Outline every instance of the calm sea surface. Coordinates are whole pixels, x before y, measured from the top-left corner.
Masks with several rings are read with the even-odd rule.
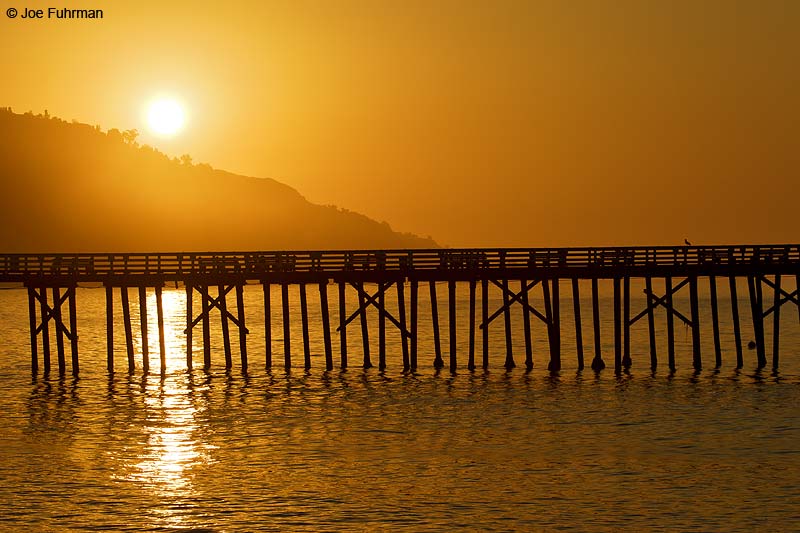
[[[165,291],[168,373],[127,375],[122,323],[116,323],[117,371],[112,378],[105,371],[105,303],[102,289],[78,289],[81,376],[31,376],[26,293],[20,290],[0,290],[0,531],[448,531],[619,530],[800,531],[800,329],[796,307],[783,306],[780,373],[755,371],[755,352],[745,350],[745,368],[736,372],[728,299],[721,301],[723,368],[714,371],[707,295],[701,301],[705,369],[697,375],[691,371],[690,335],[677,321],[678,372],[671,375],[666,368],[665,320],[658,314],[661,366],[651,373],[645,319],[633,327],[633,368],[625,376],[576,370],[572,308],[567,284],[562,287],[563,371],[554,376],[546,372],[547,346],[543,325],[534,323],[534,371],[525,373],[521,312],[514,309],[514,354],[521,368],[506,373],[501,320],[491,324],[491,372],[466,371],[466,294],[459,292],[459,373],[434,373],[428,302],[421,308],[420,372],[403,375],[398,334],[389,324],[387,372],[361,369],[360,325],[349,326],[350,370],[325,373],[319,312],[312,313],[312,370],[284,372],[278,293],[273,295],[274,355],[281,366],[264,371],[263,303],[259,286],[247,287],[250,372],[224,371],[218,320],[213,320],[213,370],[185,372],[184,291]],[[602,297],[604,360],[613,367],[610,298]],[[582,300],[587,362],[593,357],[590,300]],[[739,287],[744,341],[753,338],[745,287]],[[151,358],[158,363],[154,299],[148,295]],[[302,365],[302,341],[299,320],[291,325],[295,365]],[[448,358],[446,291],[440,293],[444,358]],[[376,314],[371,313],[373,363],[377,363]],[[138,302],[131,291],[134,326],[138,333]],[[318,310],[316,291],[309,291],[310,309]],[[676,304],[688,313],[688,303],[679,297]],[[195,345],[195,361],[202,361],[202,349]],[[331,311],[336,310],[336,291],[331,291]],[[334,356],[338,364],[338,337],[334,337]],[[769,358],[772,324],[767,320]],[[293,287],[293,317],[298,317]],[[542,304],[538,290],[532,304]],[[636,298],[634,313],[644,304]],[[141,347],[136,340],[138,366]]]

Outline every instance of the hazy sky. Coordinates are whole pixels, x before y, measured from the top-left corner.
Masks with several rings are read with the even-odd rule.
[[[93,1],[69,1],[70,8],[103,8],[103,20],[0,20],[0,105],[109,127],[145,129],[142,107],[157,94],[169,94],[185,103],[191,118],[183,135],[167,141],[143,133],[141,139],[174,156],[189,152],[195,160],[247,175],[271,177],[294,187],[312,202],[342,206],[390,223],[394,229],[429,235],[450,246],[678,244],[686,237],[696,243],[797,241],[800,231],[796,207],[800,196],[800,1],[579,1],[296,1]],[[46,8],[53,3],[10,0],[4,8]]]

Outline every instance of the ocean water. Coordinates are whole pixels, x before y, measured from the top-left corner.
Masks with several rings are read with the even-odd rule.
[[[135,339],[137,370],[128,375],[122,323],[116,323],[116,373],[105,372],[105,291],[93,288],[78,289],[81,376],[31,375],[26,292],[19,290],[0,290],[0,531],[487,531],[590,530],[791,531],[800,523],[800,329],[796,306],[781,308],[781,369],[756,371],[755,352],[745,349],[745,368],[736,371],[728,298],[721,299],[723,367],[714,370],[707,292],[701,293],[701,319],[705,369],[697,374],[691,368],[691,338],[677,321],[678,371],[667,371],[663,312],[658,315],[660,367],[651,372],[645,319],[633,326],[633,365],[629,373],[577,371],[569,286],[562,285],[563,370],[557,374],[546,372],[547,346],[544,327],[534,319],[534,370],[525,372],[521,312],[514,312],[514,353],[519,367],[506,373],[502,317],[490,327],[491,365],[489,372],[466,370],[466,292],[458,288],[458,373],[435,372],[427,290],[420,289],[420,370],[416,373],[402,373],[399,335],[389,323],[387,371],[360,369],[361,341],[358,319],[348,327],[350,369],[325,372],[316,290],[309,292],[312,369],[304,372],[296,288],[292,288],[292,342],[294,369],[285,373],[278,293],[273,290],[273,370],[264,369],[263,303],[259,286],[246,288],[250,369],[245,375],[239,367],[234,336],[234,369],[225,372],[218,318],[213,321],[213,361],[211,371],[185,371],[184,291],[164,292],[167,373],[141,373],[140,339]],[[613,367],[611,299],[604,286],[601,301],[604,360]],[[593,355],[589,286],[582,283],[584,339],[587,363]],[[148,295],[151,362],[157,369],[158,355],[153,294]],[[745,287],[739,288],[744,342],[753,337]],[[443,357],[448,360],[446,290],[439,291]],[[372,360],[377,365],[376,313],[370,312]],[[138,302],[131,291],[134,332],[138,333]],[[336,291],[331,290],[332,325],[336,326]],[[493,293],[490,312],[499,306],[499,293]],[[195,344],[195,362],[202,361],[202,348]],[[688,302],[676,297],[676,305],[688,312]],[[642,309],[643,299],[634,298],[634,313]],[[541,306],[540,294],[534,291],[532,305]],[[338,364],[338,337],[334,337],[334,359]],[[767,321],[769,359],[772,324]],[[348,293],[351,313],[357,299]]]

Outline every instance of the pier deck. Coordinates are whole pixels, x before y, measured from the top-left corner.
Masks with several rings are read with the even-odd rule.
[[[388,321],[401,332],[403,368],[414,371],[418,365],[418,330],[419,283],[428,284],[434,337],[434,367],[444,367],[439,331],[437,282],[447,282],[450,336],[449,369],[457,371],[455,290],[459,282],[469,285],[469,369],[476,368],[476,323],[482,332],[482,367],[488,367],[488,325],[502,314],[506,345],[505,368],[516,366],[512,343],[510,308],[519,307],[524,317],[525,367],[533,367],[530,326],[531,316],[547,325],[550,371],[561,369],[561,281],[571,281],[579,369],[584,366],[580,301],[578,280],[591,280],[594,351],[591,367],[598,371],[605,367],[600,348],[598,282],[610,279],[614,295],[614,368],[617,373],[630,366],[630,326],[646,316],[648,321],[651,367],[657,367],[654,315],[657,309],[666,312],[669,368],[675,370],[674,319],[682,321],[692,330],[693,366],[699,370],[703,366],[700,344],[698,280],[705,277],[709,283],[716,366],[721,366],[717,277],[729,280],[738,368],[743,365],[736,279],[746,278],[759,368],[767,366],[764,320],[772,314],[772,367],[779,364],[780,308],[787,302],[800,307],[800,245],[759,245],[650,247],[295,251],[210,253],[0,254],[0,283],[16,283],[28,288],[32,371],[39,372],[39,348],[45,373],[50,371],[50,325],[54,326],[58,371],[66,372],[65,339],[70,343],[72,373],[79,372],[76,288],[81,284],[101,284],[106,287],[108,351],[108,371],[113,372],[114,288],[119,291],[125,329],[129,371],[135,370],[129,289],[139,290],[144,371],[149,371],[146,314],[142,296],[148,288],[155,289],[160,343],[160,369],[165,370],[165,349],[161,293],[166,284],[182,284],[186,291],[187,367],[192,368],[192,337],[195,326],[202,323],[204,369],[211,366],[209,319],[213,311],[222,323],[226,368],[233,366],[230,327],[238,331],[241,368],[248,366],[243,287],[248,284],[262,284],[264,293],[266,350],[264,364],[272,367],[270,293],[272,284],[280,287],[284,338],[284,367],[291,368],[289,286],[298,284],[303,332],[304,366],[310,367],[307,285],[316,285],[319,291],[327,371],[334,369],[333,346],[328,300],[328,284],[338,285],[339,367],[347,368],[347,325],[360,319],[365,368],[371,366],[366,311],[376,308],[379,322],[379,367],[386,368],[385,329]],[[634,278],[644,279],[647,304],[643,310],[631,310],[630,280]],[[689,291],[690,309],[685,313],[673,307],[673,296],[683,288]],[[504,303],[490,314],[488,304],[489,291],[499,291]],[[393,285],[397,300],[397,317],[387,310],[385,299]],[[544,304],[540,310],[531,305],[528,296],[532,290],[540,290]],[[664,280],[665,294],[657,295],[651,287],[654,279]],[[356,309],[347,308],[347,293],[356,291]],[[200,297],[200,313],[195,315],[193,304],[195,293]],[[788,277],[794,290],[785,290],[780,283]],[[235,298],[235,313],[228,309],[229,294]],[[479,320],[476,312],[478,285],[481,295]],[[377,290],[370,295],[364,284],[376,284]],[[764,290],[773,291],[771,300],[765,299]]]

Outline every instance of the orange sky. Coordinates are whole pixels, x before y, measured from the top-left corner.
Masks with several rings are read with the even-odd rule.
[[[271,177],[295,187],[312,202],[342,206],[390,223],[394,229],[431,236],[450,246],[680,244],[686,236],[695,243],[798,241],[800,224],[796,215],[800,161],[800,1],[444,1],[293,1],[161,2],[83,0],[69,2],[69,8],[103,8],[103,21],[0,19],[1,105],[109,127],[143,129],[142,106],[156,94],[171,94],[185,102],[191,119],[183,135],[168,141],[143,135],[141,139],[170,154],[190,153],[194,160],[243,174]],[[48,3],[30,0],[14,7],[49,8]]]

